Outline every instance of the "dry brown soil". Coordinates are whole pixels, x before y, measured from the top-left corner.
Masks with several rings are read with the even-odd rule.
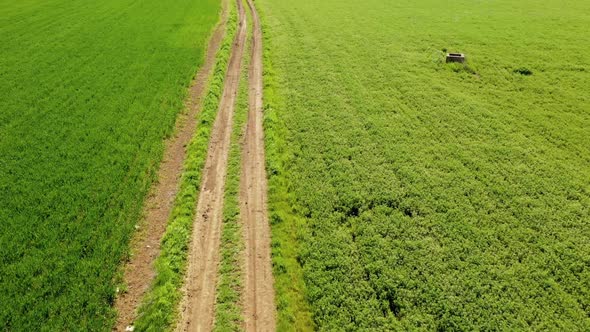
[[[265,168],[265,162],[263,120],[262,35],[259,18],[252,0],[247,0],[252,14],[253,24],[252,51],[249,72],[249,112],[244,145],[242,155],[242,167],[240,197],[241,205],[241,216],[245,246],[244,254],[245,270],[245,277],[243,297],[245,331],[275,331],[275,316],[274,293],[270,245],[270,229],[267,212],[267,182]]]

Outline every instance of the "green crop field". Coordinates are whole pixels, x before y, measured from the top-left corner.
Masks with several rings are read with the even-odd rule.
[[[187,88],[202,59],[207,38],[218,19],[220,4],[217,0],[186,0],[156,1],[114,0],[96,1],[36,0],[16,1],[0,0],[0,330],[15,331],[109,331],[114,318],[112,306],[118,266],[127,253],[128,241],[140,214],[142,201],[152,181],[162,155],[163,138],[171,134],[177,114],[182,110]]]
[[[247,13],[248,31],[230,145],[223,148],[229,163],[204,178],[225,188],[224,207],[218,204],[202,215],[196,210],[209,147],[218,143],[211,136],[222,99],[227,98],[224,79],[237,77],[227,66],[237,41],[239,14],[233,0],[223,3],[228,12],[223,36],[203,93],[182,170],[173,170],[178,187],[158,256],[154,261],[154,278],[144,280],[146,289],[128,322],[137,332],[174,330],[182,310],[197,310],[199,296],[187,297],[186,264],[217,276],[198,286],[216,292],[212,311],[202,316],[215,331],[239,331],[250,325],[274,331],[273,311],[262,304],[276,303],[276,331],[590,331],[590,1],[581,0],[366,0],[254,0],[263,28],[264,128],[274,292],[247,293],[267,273],[249,273],[248,264],[260,261],[259,272],[271,267],[267,256],[244,232],[255,221],[241,216],[244,178],[243,142],[258,129],[247,130],[257,85],[247,75],[258,73],[256,14]],[[130,256],[130,240],[139,224],[146,195],[155,181],[167,138],[173,135],[177,117],[185,108],[188,88],[204,57],[205,46],[222,9],[222,0],[0,0],[0,331],[111,331],[116,321],[116,295],[127,288],[121,268]],[[219,234],[218,263],[212,249],[202,261],[191,257],[193,223],[207,220],[207,216],[224,215],[221,229],[204,234],[212,244]],[[466,64],[444,62],[447,52],[466,53]]]
[[[475,331],[481,330],[590,331],[590,74],[590,1],[544,1],[324,0],[257,0],[265,25],[266,134],[275,277],[280,330],[308,329],[331,330],[404,330]],[[445,64],[446,51],[466,53],[467,65]]]

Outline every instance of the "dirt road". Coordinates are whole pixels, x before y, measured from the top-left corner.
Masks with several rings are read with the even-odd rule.
[[[215,64],[216,55],[224,34],[228,10],[224,7],[221,20],[210,39],[204,63],[195,78],[190,90],[190,95],[186,106],[188,110],[187,114],[180,116],[175,129],[175,135],[166,141],[164,156],[158,174],[158,180],[153,186],[144,206],[143,219],[139,224],[140,228],[132,242],[132,251],[133,255],[125,266],[123,279],[127,286],[127,290],[119,295],[115,302],[115,308],[119,314],[114,330],[123,331],[135,320],[139,304],[155,275],[153,264],[159,253],[161,239],[165,231],[167,223],[180,182],[180,177],[186,154],[186,147],[194,133],[196,126],[196,116],[199,111],[207,81]]]
[[[222,225],[224,192],[233,116],[240,75],[240,70],[246,37],[246,16],[241,1],[237,0],[239,16],[238,28],[229,62],[225,80],[225,84],[217,117],[213,126],[206,164],[203,173],[201,189],[197,205],[195,225],[193,231],[191,246],[189,251],[188,268],[186,283],[186,294],[181,306],[181,317],[176,331],[209,331],[213,328],[216,284],[218,270],[220,239]]]
[[[263,120],[262,40],[262,33],[258,14],[252,0],[248,0],[248,5],[251,11],[253,22],[252,51],[249,72],[249,112],[244,145],[242,155],[242,167],[240,196],[241,206],[241,218],[243,225],[245,245],[244,257],[245,265],[245,278],[243,299],[245,327],[247,331],[275,331],[275,317],[274,290],[270,246],[270,229],[267,212],[267,182],[265,168],[265,162]]]

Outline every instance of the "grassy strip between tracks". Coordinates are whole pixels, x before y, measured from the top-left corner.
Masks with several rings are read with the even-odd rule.
[[[240,185],[242,144],[246,129],[245,125],[247,120],[249,107],[248,100],[248,70],[250,62],[251,38],[252,33],[250,12],[246,10],[248,17],[248,31],[247,44],[242,63],[242,70],[237,102],[235,110],[226,182],[223,217],[223,226],[221,242],[221,258],[217,288],[216,309],[214,331],[240,331],[243,322],[241,300],[240,294],[243,287],[243,261],[240,257],[244,247],[240,217]]]
[[[208,93],[204,100],[202,110],[198,116],[198,125],[197,130],[188,147],[187,155],[181,181],[181,186],[176,198],[174,208],[162,244],[161,252],[155,264],[157,275],[151,288],[144,298],[136,325],[136,330],[143,331],[156,331],[169,330],[177,314],[177,308],[182,295],[180,290],[186,268],[187,253],[193,222],[196,202],[198,198],[201,181],[202,170],[205,164],[210,137],[210,132],[216,117],[223,89],[226,70],[236,30],[236,13],[233,2],[230,1],[228,18],[225,35],[218,54]]]
[[[305,285],[303,281],[303,272],[297,258],[298,252],[298,238],[305,232],[304,221],[296,215],[297,207],[296,202],[289,190],[290,185],[288,175],[290,162],[293,157],[286,141],[287,128],[278,115],[276,110],[285,107],[284,99],[280,93],[275,71],[271,60],[272,44],[268,23],[262,8],[256,7],[260,15],[263,34],[264,125],[265,136],[266,164],[268,180],[268,201],[269,217],[271,225],[273,274],[275,279],[275,283],[277,314],[277,331],[308,331],[314,328],[308,303],[304,296],[305,292]]]

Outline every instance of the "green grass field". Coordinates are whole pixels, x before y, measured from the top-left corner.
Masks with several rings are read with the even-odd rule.
[[[176,116],[182,108],[188,85],[202,60],[207,38],[218,17],[220,5],[218,0],[134,1],[130,0],[82,1],[48,0],[0,1],[0,190],[0,330],[25,331],[46,331],[109,330],[115,316],[111,306],[115,293],[115,282],[118,266],[127,253],[128,241],[140,214],[142,201],[153,179],[162,155],[163,138],[171,134]]]
[[[266,41],[266,127],[274,262],[280,330],[310,329],[331,330],[433,330],[446,331],[511,330],[590,331],[590,80],[590,3],[586,1],[436,1],[432,0],[304,1],[259,0]],[[467,53],[467,66],[444,64],[444,50]]]

